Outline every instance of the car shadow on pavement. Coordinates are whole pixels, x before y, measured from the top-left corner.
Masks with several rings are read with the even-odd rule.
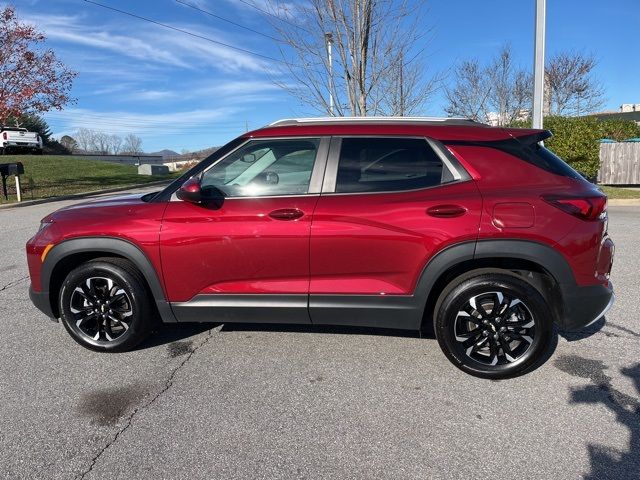
[[[587,327],[577,331],[572,331],[559,329],[558,334],[563,338],[569,342],[578,341],[589,337],[601,331],[605,325],[607,320],[603,317]]]
[[[150,338],[141,343],[135,350],[142,350],[163,345],[171,344],[182,341],[216,327],[219,324],[209,323],[176,323],[170,324],[158,324]]]
[[[352,335],[371,335],[413,338],[420,338],[420,332],[411,330],[390,329],[363,327],[320,325],[280,324],[248,323],[206,323],[195,323],[161,324],[157,326],[153,335],[137,347],[136,350],[142,350],[163,345],[185,345],[189,338],[211,329],[221,326],[220,333],[253,331],[268,332],[285,332]],[[427,331],[422,333],[422,338],[435,338],[432,332]]]
[[[590,457],[591,471],[583,477],[588,480],[611,479],[623,479],[640,478],[640,403],[639,399],[617,389],[612,385],[612,377],[605,373],[606,367],[603,361],[587,359],[576,355],[560,356],[555,362],[555,366],[561,370],[575,377],[586,378],[592,383],[584,387],[571,390],[571,402],[581,404],[601,404],[614,413],[618,422],[626,427],[630,433],[629,442],[627,451],[596,444],[588,444],[587,449]],[[631,380],[638,394],[640,394],[640,362],[630,367],[624,368],[619,371]]]
[[[285,332],[304,333],[327,334],[357,335],[388,336],[418,338],[421,334],[415,330],[408,330],[351,326],[287,324],[228,323],[223,325],[221,332],[248,331],[275,332]],[[429,338],[428,333],[423,332],[422,336]]]

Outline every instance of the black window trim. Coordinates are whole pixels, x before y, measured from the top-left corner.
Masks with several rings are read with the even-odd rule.
[[[472,179],[471,175],[467,172],[451,152],[440,142],[434,138],[423,136],[389,135],[341,135],[332,137],[328,153],[326,169],[322,186],[322,195],[365,195],[412,192],[431,189],[468,181]],[[344,138],[367,138],[376,139],[380,138],[401,139],[411,139],[424,140],[434,151],[441,160],[444,168],[449,170],[454,179],[453,181],[430,186],[410,189],[394,190],[367,191],[363,192],[335,192],[336,188],[338,168],[342,143]]]

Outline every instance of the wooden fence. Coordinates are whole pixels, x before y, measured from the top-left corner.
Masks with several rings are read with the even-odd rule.
[[[616,143],[600,143],[600,168],[598,174],[598,183],[608,185],[640,185],[640,142],[620,142]]]

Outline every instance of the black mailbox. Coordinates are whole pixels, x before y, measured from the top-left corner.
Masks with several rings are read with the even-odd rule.
[[[7,177],[12,176],[16,176],[24,174],[24,165],[20,162],[16,162],[14,163],[6,163],[0,164],[0,174],[2,182],[2,192],[5,198],[8,199],[7,184]],[[16,182],[16,186],[18,187],[18,182]],[[20,198],[19,194],[17,198]]]
[[[13,163],[8,163],[0,164],[0,174],[3,176],[11,176],[20,175],[24,174],[24,165],[20,162]]]

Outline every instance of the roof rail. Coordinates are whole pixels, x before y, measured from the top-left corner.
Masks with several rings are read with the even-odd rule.
[[[268,125],[269,127],[303,125],[314,124],[318,125],[325,124],[369,124],[373,123],[386,124],[435,124],[458,125],[472,125],[481,126],[486,125],[468,118],[458,117],[415,117],[381,116],[353,117],[334,117],[298,118],[282,119]]]

